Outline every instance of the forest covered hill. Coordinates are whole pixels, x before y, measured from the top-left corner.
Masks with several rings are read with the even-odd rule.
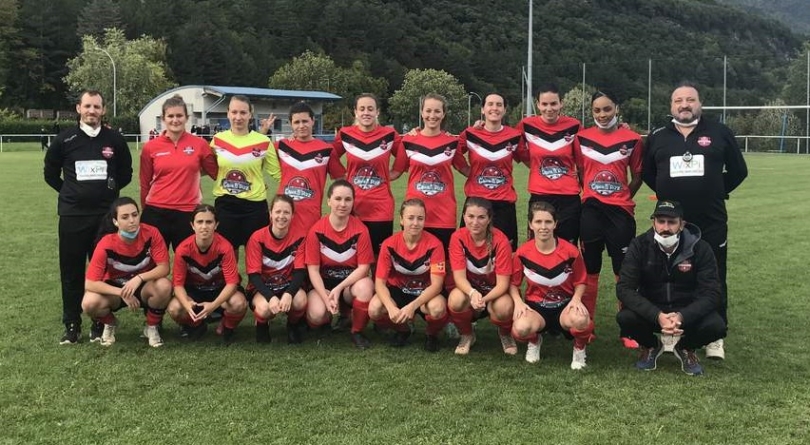
[[[387,79],[390,93],[399,88],[407,70],[415,68],[438,68],[455,75],[469,91],[500,91],[514,104],[521,100],[521,71],[526,62],[528,2],[512,0],[237,0],[230,1],[70,0],[43,2],[32,0],[0,0],[0,16],[10,14],[6,7],[16,7],[16,14],[0,28],[0,107],[59,108],[69,104],[64,83],[65,62],[79,52],[80,34],[118,25],[131,39],[145,34],[166,40],[172,80],[180,84],[267,86],[269,77],[287,61],[307,50],[326,53],[341,67],[361,61],[373,76]],[[723,56],[728,55],[728,99],[730,103],[757,104],[781,94],[789,62],[801,52],[802,38],[781,23],[712,1],[682,0],[534,0],[534,84],[553,80],[566,90],[581,82],[584,62],[587,85],[612,89],[627,103],[647,102],[648,63],[652,62],[653,93],[657,116],[666,114],[666,97],[673,84],[687,78],[704,84],[706,100],[717,102],[722,96]]]

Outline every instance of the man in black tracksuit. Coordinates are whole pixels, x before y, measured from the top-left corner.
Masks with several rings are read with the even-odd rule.
[[[720,284],[718,279],[716,262],[709,244],[700,238],[700,230],[695,226],[685,222],[681,205],[674,201],[660,200],[652,216],[653,228],[632,240],[622,265],[616,293],[624,308],[616,315],[622,335],[639,342],[641,352],[636,368],[644,370],[655,370],[657,360],[664,348],[653,333],[659,332],[679,339],[673,352],[681,361],[683,370],[692,376],[702,374],[702,368],[693,351],[725,336],[727,326],[717,311],[720,295]]]
[[[87,90],[82,93],[76,108],[80,116],[79,125],[65,130],[56,137],[47,152],[44,163],[44,178],[46,183],[58,192],[59,235],[59,256],[63,310],[62,320],[65,325],[65,331],[60,344],[77,344],[81,335],[81,303],[84,292],[85,266],[92,254],[101,221],[121,189],[130,183],[132,178],[132,159],[128,146],[120,134],[102,125],[101,120],[104,113],[103,98],[99,92]],[[100,338],[102,326],[95,326],[91,331],[91,342],[96,337]]]
[[[719,313],[727,324],[727,241],[728,229],[725,202],[731,192],[739,186],[747,176],[747,166],[734,136],[730,129],[721,123],[701,117],[701,105],[698,92],[691,84],[683,84],[672,92],[671,112],[674,117],[671,123],[652,132],[647,139],[645,146],[642,179],[656,194],[658,199],[679,201],[683,205],[685,220],[699,227],[704,240],[710,244],[717,260],[721,289]],[[720,340],[706,347],[706,357],[724,359],[724,342]]]

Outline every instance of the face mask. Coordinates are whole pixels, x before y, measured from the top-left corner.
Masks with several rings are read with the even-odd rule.
[[[140,229],[140,227],[133,232],[128,232],[123,230],[119,230],[119,234],[124,238],[128,240],[135,240],[137,237],[139,233]]]
[[[98,136],[100,132],[101,128],[100,124],[97,128],[94,128],[86,124],[82,123],[80,123],[79,128],[86,134],[90,137],[93,138]]]
[[[682,122],[674,118],[673,117],[672,122],[672,123],[678,126],[685,127],[694,127],[698,124],[699,120],[699,118],[694,119],[693,121],[687,122]]]
[[[597,121],[595,121],[596,126],[599,128],[604,130],[613,128],[617,125],[618,119],[618,115],[616,115],[607,123],[609,124],[603,125],[601,124]]]
[[[655,232],[654,236],[654,240],[662,247],[666,249],[670,249],[674,247],[678,244],[679,240],[679,234],[671,235],[665,237]]]

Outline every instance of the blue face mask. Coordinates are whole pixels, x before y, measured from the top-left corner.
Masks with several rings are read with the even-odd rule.
[[[135,240],[139,234],[140,228],[139,226],[138,229],[134,232],[129,232],[121,230],[120,229],[118,233],[124,238],[128,240]]]

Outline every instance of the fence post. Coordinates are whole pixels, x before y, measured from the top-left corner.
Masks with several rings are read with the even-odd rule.
[[[745,140],[745,144],[744,142],[745,150],[744,148],[745,153],[748,153],[748,141],[749,139],[746,135]]]

